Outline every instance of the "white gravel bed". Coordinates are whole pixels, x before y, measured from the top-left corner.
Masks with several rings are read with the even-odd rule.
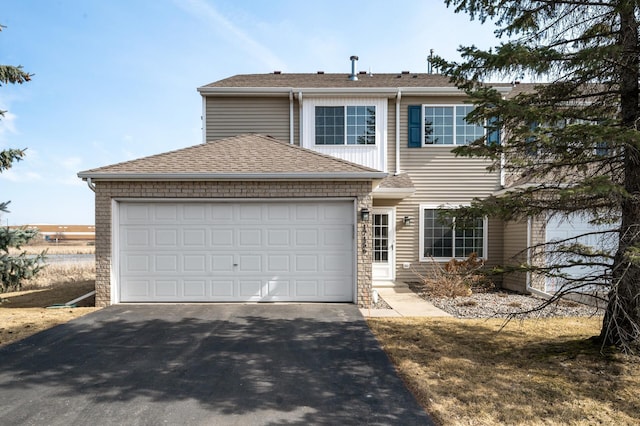
[[[469,297],[446,298],[442,297],[432,297],[422,292],[415,292],[435,306],[458,318],[505,318],[517,313],[517,318],[539,318],[572,316],[579,317],[599,316],[604,314],[603,309],[571,301],[562,301],[549,305],[543,309],[527,313],[522,312],[534,310],[546,300],[534,296],[517,294],[498,290],[473,294]]]

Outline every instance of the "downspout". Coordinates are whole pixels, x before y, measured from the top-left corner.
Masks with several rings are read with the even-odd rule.
[[[293,90],[291,89],[289,93],[289,98],[290,104],[289,112],[290,118],[289,116],[290,122],[290,144],[293,145],[294,143],[294,99]]]
[[[401,91],[402,90],[398,89],[396,100],[396,121],[395,125],[396,129],[395,142],[395,175],[400,175],[400,113]]]
[[[302,101],[303,97],[301,90],[299,93],[298,91],[299,112],[299,142],[300,146],[303,146],[303,105]]]
[[[201,116],[202,136],[202,144],[206,143],[206,97],[202,95],[202,112]]]
[[[93,184],[91,179],[89,176],[86,181],[89,188],[95,193],[96,189],[95,184]]]

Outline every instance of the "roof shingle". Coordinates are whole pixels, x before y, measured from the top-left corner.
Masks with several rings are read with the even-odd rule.
[[[170,176],[187,175],[209,176],[214,179],[216,175],[223,175],[228,177],[248,175],[270,175],[275,177],[279,174],[286,175],[325,175],[330,178],[334,175],[372,176],[378,174],[385,175],[380,171],[282,142],[272,137],[258,134],[245,134],[129,161],[89,170],[78,173],[80,178],[104,178],[122,176],[153,176],[159,178],[163,175]]]

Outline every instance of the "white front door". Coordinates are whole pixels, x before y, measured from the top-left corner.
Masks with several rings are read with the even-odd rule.
[[[395,208],[374,208],[372,212],[373,255],[373,266],[372,270],[373,280],[393,280],[395,277]]]

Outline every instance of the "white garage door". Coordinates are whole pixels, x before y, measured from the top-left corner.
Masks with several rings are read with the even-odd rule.
[[[315,202],[208,202],[119,202],[119,285],[121,302],[272,301],[352,301],[354,292],[354,202],[344,201],[319,201]]]
[[[597,232],[604,232],[616,226],[614,225],[594,225],[589,222],[591,218],[587,215],[573,214],[566,218],[559,216],[554,216],[549,219],[546,226],[546,242],[559,242],[569,240],[564,243],[568,245],[577,243],[592,247],[596,250],[608,250],[611,254],[615,251],[617,244],[615,239],[616,235],[611,233],[597,234]],[[606,268],[599,266],[589,266],[579,265],[560,268],[555,271],[564,274],[573,279],[586,279],[602,274]],[[579,256],[569,254],[562,256],[562,255],[547,253],[547,262],[558,264],[568,264],[574,261],[588,261],[588,259],[583,259]],[[564,279],[557,277],[547,277],[545,281],[545,291],[552,293],[559,290],[565,283]],[[583,286],[580,291],[588,292],[593,289],[589,286]],[[590,259],[596,262],[609,262],[604,258]]]

